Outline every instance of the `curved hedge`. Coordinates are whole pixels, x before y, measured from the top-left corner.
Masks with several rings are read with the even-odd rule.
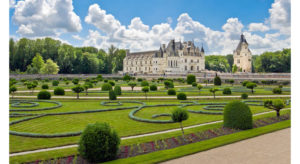
[[[15,107],[19,108],[23,107],[24,108],[29,108],[39,106],[39,104],[34,102],[22,101],[17,101],[19,102],[11,103],[11,107]],[[21,104],[32,104],[30,105],[19,105]]]
[[[163,113],[161,114],[156,114],[152,115],[152,118],[156,118],[162,116],[171,116],[171,114],[167,113]]]
[[[61,103],[57,101],[43,100],[14,100],[11,102],[20,102],[18,101],[25,102],[44,102],[56,104],[57,105],[52,107],[48,107],[33,109],[25,109],[27,108],[21,109],[10,109],[10,111],[39,111],[46,110],[55,109],[61,107],[62,105]]]

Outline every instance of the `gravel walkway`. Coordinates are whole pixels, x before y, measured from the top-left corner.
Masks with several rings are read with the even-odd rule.
[[[163,164],[197,164],[201,163],[206,164],[291,164],[291,128],[286,129],[282,130],[260,136],[242,141],[220,147],[212,149],[207,151],[201,152],[176,159],[165,162]]]

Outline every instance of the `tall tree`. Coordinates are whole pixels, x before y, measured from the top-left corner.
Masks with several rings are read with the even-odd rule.
[[[59,70],[59,66],[54,62],[52,61],[54,60],[48,59],[41,70],[41,73],[44,74],[57,74]]]

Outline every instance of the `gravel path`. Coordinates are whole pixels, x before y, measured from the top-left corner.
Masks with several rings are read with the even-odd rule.
[[[191,155],[168,161],[162,164],[197,164],[201,163],[208,164],[291,164],[291,128],[286,129],[270,133],[253,138],[231,144],[209,150]]]
[[[56,150],[70,148],[79,146],[77,144],[73,144],[73,145],[60,146],[56,147],[40,149],[36,150],[20,152],[16,153],[10,153],[9,157],[14,156],[30,154],[34,153],[43,152],[54,150]],[[138,135],[125,137],[122,137],[121,140],[131,139],[143,137],[150,136],[154,135],[167,133],[176,131],[180,131],[182,129],[178,128],[175,128],[177,129],[173,129],[162,131],[150,133]],[[184,127],[184,129],[188,129],[198,127],[222,122],[222,120],[218,120],[220,121],[216,121],[205,123],[195,125]],[[268,113],[272,113],[275,111],[267,111],[269,112],[265,112],[254,114],[254,116],[260,115]],[[284,108],[286,109],[282,109],[282,110],[286,110],[291,108]]]

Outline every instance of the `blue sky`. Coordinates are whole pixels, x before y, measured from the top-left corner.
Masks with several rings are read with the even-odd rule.
[[[18,1],[10,0],[10,35],[16,39],[23,37],[33,38],[42,37],[52,37],[75,46],[93,46],[104,49],[113,44],[120,48],[128,48],[134,51],[148,50],[158,48],[161,42],[166,43],[170,39],[174,38],[177,40],[195,40],[197,45],[203,44],[208,53],[217,54],[223,54],[230,53],[234,48],[239,39],[238,35],[243,32],[250,43],[250,49],[252,44],[252,50],[257,53],[290,47],[290,0],[185,0],[149,0],[145,1],[137,0],[87,0],[83,1],[79,0],[54,0],[50,3],[45,0],[26,0]],[[51,11],[57,11],[61,11],[51,15]],[[91,17],[90,21],[85,20],[87,16]],[[163,31],[161,34],[154,31]],[[157,25],[156,30],[152,28]],[[42,1],[46,3],[37,3]],[[128,26],[135,24],[137,26]],[[73,14],[65,14],[69,12]]]

